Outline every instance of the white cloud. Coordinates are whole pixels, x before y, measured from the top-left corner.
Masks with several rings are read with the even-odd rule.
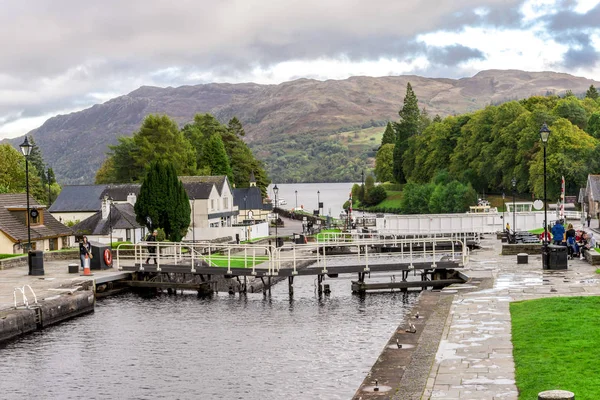
[[[238,82],[277,83],[301,77],[320,79],[342,79],[355,75],[383,76],[415,72],[455,78],[487,69],[556,70],[593,77],[600,75],[591,65],[568,71],[562,58],[567,52],[581,47],[586,41],[564,43],[546,31],[552,16],[567,9],[583,15],[598,6],[600,0],[401,0],[375,0],[349,3],[341,0],[282,0],[274,3],[261,0],[226,0],[215,2],[206,0],[175,2],[168,0],[109,0],[93,3],[70,0],[43,1],[29,0],[25,2],[0,2],[0,45],[4,51],[0,63],[0,137],[18,136],[40,125],[49,116],[84,108],[131,91],[142,85],[174,86],[212,82]],[[453,67],[446,66],[441,58],[427,58],[428,54],[447,54],[446,46],[460,46],[462,52],[453,54]],[[589,35],[596,50],[600,48],[600,35],[592,28],[575,33]],[[486,56],[468,58],[473,53]]]

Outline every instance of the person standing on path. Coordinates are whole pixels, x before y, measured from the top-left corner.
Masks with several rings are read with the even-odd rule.
[[[586,218],[587,222],[587,226],[589,229],[591,220],[591,215],[588,213]]]
[[[153,258],[154,259],[154,263],[157,264],[156,255],[156,247],[155,245],[152,245],[148,246],[148,256],[145,262],[147,264],[149,264],[150,259]],[[151,234],[150,233],[146,239],[146,242],[157,242],[157,235],[158,233],[156,229]]]
[[[84,269],[84,265],[87,259],[91,258],[91,246],[88,240],[87,236],[83,236],[82,239],[79,244],[80,256],[81,267],[82,271]]]

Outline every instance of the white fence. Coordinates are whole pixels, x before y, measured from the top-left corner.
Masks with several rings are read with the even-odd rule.
[[[508,221],[512,229],[519,230],[529,230],[543,227],[544,212],[532,212],[503,213],[459,214],[435,214],[413,215],[388,215],[377,219],[377,231],[393,231],[411,234],[461,233],[493,233],[503,230]],[[554,221],[553,213],[548,213],[549,220]]]

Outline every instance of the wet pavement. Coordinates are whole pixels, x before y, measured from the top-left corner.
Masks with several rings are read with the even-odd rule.
[[[555,271],[542,269],[541,255],[529,255],[527,264],[517,264],[517,256],[501,256],[501,241],[491,236],[482,242],[482,249],[472,252],[470,263],[464,271],[476,285],[449,286],[443,292],[452,293],[456,291],[424,393],[420,398],[452,400],[458,399],[515,400],[519,398],[515,381],[515,371],[511,338],[510,302],[557,296],[577,296],[600,295],[600,275],[596,274],[597,267],[578,259],[568,261],[568,269]],[[476,287],[477,282],[492,281],[489,288],[481,289]]]

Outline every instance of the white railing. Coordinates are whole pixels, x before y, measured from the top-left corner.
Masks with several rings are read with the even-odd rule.
[[[23,305],[27,308],[30,308],[29,303],[29,302],[25,293],[25,288],[28,288],[31,293],[33,296],[34,300],[34,304],[37,304],[37,297],[34,292],[30,285],[24,285],[23,287],[19,288],[18,287],[14,289],[13,294],[14,304],[14,308],[17,309],[18,308],[17,297],[17,292],[20,292],[22,295],[22,301]]]
[[[281,248],[272,245],[250,244],[176,243],[165,242],[141,243],[133,245],[119,245],[116,254],[116,267],[121,270],[125,267],[134,267],[139,271],[144,271],[150,264],[145,264],[146,259],[154,260],[154,256],[148,257],[148,247],[156,247],[156,271],[162,271],[161,265],[182,265],[182,271],[197,272],[198,265],[213,266],[219,265],[227,270],[227,274],[232,273],[232,264],[243,262],[243,268],[251,268],[251,275],[257,275],[257,268],[269,275],[277,275],[283,269],[292,269],[291,275],[297,275],[299,265],[313,264],[324,273],[328,272],[328,267],[350,265],[364,265],[364,271],[370,271],[370,266],[381,264],[407,264],[413,269],[415,263],[430,262],[432,267],[436,267],[438,262],[445,260],[457,262],[464,266],[468,264],[469,252],[466,241],[448,237],[402,238],[397,235],[383,237],[376,235],[369,237],[365,234],[338,234],[327,236],[328,240],[303,244],[285,243]]]

